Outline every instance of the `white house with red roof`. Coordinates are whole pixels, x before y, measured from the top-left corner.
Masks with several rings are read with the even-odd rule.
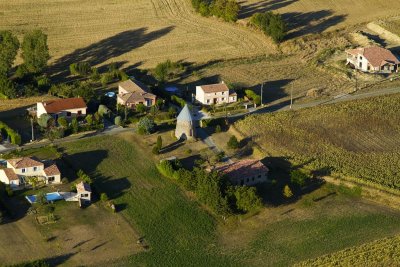
[[[6,168],[0,169],[0,181],[6,184],[11,185],[11,187],[16,187],[24,185],[28,181],[30,177],[37,177],[46,184],[57,184],[61,183],[61,173],[58,168],[54,161],[42,161],[32,157],[23,157],[19,158],[11,159],[7,160],[7,164]]]
[[[242,185],[250,186],[266,182],[268,181],[268,176],[269,170],[260,160],[247,159],[241,160],[233,163],[218,167],[215,170],[221,173],[226,176],[233,185],[244,186]]]
[[[79,97],[75,98],[57,99],[53,100],[38,102],[37,105],[37,112],[36,114],[38,118],[43,114],[48,114],[57,119],[60,117],[71,118],[79,116],[86,115],[87,110],[87,106],[83,98]]]
[[[212,84],[206,85],[196,86],[196,100],[201,103],[205,105],[219,104],[228,103],[232,103],[237,102],[237,95],[235,91],[229,89],[227,85],[223,82],[222,83],[216,84]]]
[[[356,69],[360,70],[364,72],[379,73],[392,73],[398,71],[398,67],[400,63],[399,59],[389,50],[381,47],[375,46],[370,47],[351,49],[346,51],[347,55],[347,64],[351,65]]]

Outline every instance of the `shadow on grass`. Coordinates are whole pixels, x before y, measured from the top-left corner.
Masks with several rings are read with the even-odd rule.
[[[160,153],[162,154],[165,153],[171,152],[180,147],[184,145],[185,143],[185,141],[181,139],[178,140],[168,145],[161,149]]]

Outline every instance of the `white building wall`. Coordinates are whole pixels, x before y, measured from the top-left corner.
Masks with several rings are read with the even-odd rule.
[[[203,104],[205,104],[205,94],[203,90],[200,86],[196,86],[196,100]]]
[[[42,102],[38,102],[37,105],[37,118],[39,118],[42,114],[46,114],[47,113]]]

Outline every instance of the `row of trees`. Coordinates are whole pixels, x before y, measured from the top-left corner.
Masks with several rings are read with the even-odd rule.
[[[165,160],[156,166],[161,174],[172,179],[176,180],[187,190],[195,192],[198,200],[207,206],[216,213],[224,216],[237,213],[248,212],[260,208],[262,205],[262,200],[258,195],[255,187],[232,186],[226,178],[216,171],[209,172],[197,166],[193,171],[186,170],[180,165],[179,161],[169,161]]]
[[[199,12],[202,16],[215,16],[223,19],[229,22],[233,22],[237,21],[240,8],[240,4],[234,0],[192,0],[192,5],[198,13]]]
[[[262,31],[269,36],[277,43],[281,42],[284,38],[286,34],[287,30],[287,25],[280,14],[274,13],[270,11],[262,13],[254,13],[250,19],[250,24],[258,29]]]
[[[23,79],[27,76],[35,76],[32,80],[39,84],[39,79],[38,77],[45,68],[50,57],[47,42],[47,36],[40,30],[33,30],[24,35],[22,43],[20,43],[17,37],[10,31],[0,31],[0,97],[10,98],[14,98],[18,95],[16,83],[11,77],[11,71],[15,60],[19,50],[21,47],[21,58],[23,59],[23,63],[17,67],[15,74],[16,78]],[[31,89],[27,88],[29,92]]]

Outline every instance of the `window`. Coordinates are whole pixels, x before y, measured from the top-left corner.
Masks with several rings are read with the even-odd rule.
[[[225,98],[221,98],[221,101],[225,101]]]
[[[79,115],[83,114],[82,113],[82,111],[80,110],[76,113]]]
[[[222,92],[222,95],[226,94],[224,93],[226,92]]]
[[[55,177],[53,176],[49,177],[48,178],[48,182],[54,182],[55,181]]]
[[[23,174],[24,172],[25,174],[26,170],[24,167],[21,171],[22,171]]]
[[[67,117],[70,117],[71,116],[71,112],[67,112]]]
[[[217,93],[214,94],[217,95]]]
[[[81,197],[88,197],[88,194],[81,194]]]
[[[210,99],[207,99],[207,103],[210,103]]]
[[[255,177],[252,177],[252,181],[256,180],[255,179]]]
[[[37,171],[37,167],[33,167],[33,171]]]

